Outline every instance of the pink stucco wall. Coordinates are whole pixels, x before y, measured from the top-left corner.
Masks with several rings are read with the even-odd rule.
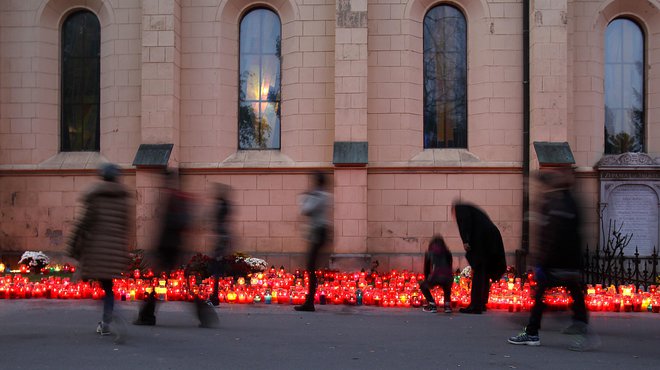
[[[44,250],[62,254],[63,242],[76,216],[80,191],[94,179],[94,169],[101,161],[114,161],[126,169],[125,183],[135,191],[135,225],[131,241],[136,247],[148,247],[155,232],[158,184],[154,174],[131,166],[139,143],[175,143],[170,165],[181,168],[184,189],[198,195],[199,226],[188,241],[189,250],[210,251],[213,240],[208,218],[209,192],[214,182],[228,183],[234,188],[236,249],[265,257],[275,265],[301,266],[305,248],[296,197],[308,187],[308,175],[317,168],[331,174],[334,197],[334,242],[328,253],[372,255],[383,267],[418,269],[426,242],[435,232],[445,235],[459,265],[464,265],[461,244],[448,207],[457,198],[480,204],[501,229],[509,259],[520,245],[522,233],[522,117],[522,2],[518,0],[349,0],[350,12],[366,13],[366,24],[337,24],[337,0],[193,0],[27,0],[0,4],[0,251]],[[584,207],[586,240],[592,245],[598,240],[598,179],[592,168],[603,153],[603,32],[609,22],[622,15],[637,20],[646,36],[646,139],[649,156],[660,157],[660,36],[660,3],[655,0],[531,0],[531,140],[569,141],[580,170],[578,187]],[[440,3],[449,3],[464,12],[468,27],[468,149],[424,150],[422,142],[422,22],[427,10]],[[238,27],[241,17],[254,6],[267,6],[279,14],[282,25],[282,90],[281,151],[237,151]],[[101,22],[101,149],[99,153],[59,153],[60,26],[66,14],[81,7],[93,11]],[[370,158],[367,166],[338,167],[332,164],[334,141],[368,141]],[[532,149],[531,169],[538,166]],[[532,205],[538,195],[532,187]]]

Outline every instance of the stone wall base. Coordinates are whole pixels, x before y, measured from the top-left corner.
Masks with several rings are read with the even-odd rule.
[[[329,262],[329,268],[335,270],[351,272],[352,271],[360,271],[363,269],[366,271],[370,271],[371,267],[372,259],[370,254],[337,253],[330,255]]]

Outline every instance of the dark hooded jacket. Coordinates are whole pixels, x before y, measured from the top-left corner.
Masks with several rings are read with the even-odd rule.
[[[452,260],[452,254],[446,247],[443,241],[439,242],[432,240],[429,244],[427,252],[425,253],[424,264],[424,275],[427,280],[432,281],[447,282],[453,279]]]
[[[183,253],[183,240],[184,232],[190,227],[192,219],[191,212],[192,197],[186,193],[178,190],[168,189],[165,198],[165,212],[162,227],[156,247],[156,253],[160,269],[170,271],[177,267]]]
[[[506,263],[503,243],[501,235],[497,227],[483,211],[474,205],[466,204],[456,204],[455,209],[456,219],[462,241],[470,245],[470,250],[466,252],[466,258],[473,269],[484,269],[488,277],[494,280],[499,279],[506,270]]]
[[[83,196],[84,214],[77,224],[69,241],[69,254],[81,262],[81,274],[84,279],[106,279],[119,278],[129,265],[128,237],[129,219],[129,194],[124,185],[116,182],[104,181],[92,186]]]
[[[544,268],[577,269],[582,268],[581,249],[581,235],[580,231],[581,217],[576,200],[568,189],[559,189],[545,193],[541,210],[542,218],[539,227],[539,265]]]

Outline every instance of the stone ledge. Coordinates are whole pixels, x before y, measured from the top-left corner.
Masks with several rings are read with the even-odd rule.
[[[224,169],[259,168],[299,168],[322,167],[327,167],[333,165],[329,162],[296,162],[286,155],[277,150],[239,150],[227,158],[220,162],[192,162],[180,163],[181,168],[205,169],[216,168]]]
[[[372,258],[370,254],[352,253],[335,253],[330,255],[329,261],[329,265],[330,269],[342,271],[359,271],[363,269],[366,271],[369,271],[371,267]]]
[[[64,169],[68,170],[85,169],[97,169],[100,164],[108,162],[108,160],[98,152],[61,152],[38,164],[0,165],[0,170],[51,170]]]
[[[408,161],[390,162],[373,162],[369,163],[369,167],[458,167],[518,167],[522,166],[522,162],[491,162],[483,161],[478,157],[466,149],[425,149]]]

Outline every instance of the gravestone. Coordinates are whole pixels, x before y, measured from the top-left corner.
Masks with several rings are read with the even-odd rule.
[[[620,231],[622,235],[632,235],[630,242],[624,250],[624,255],[631,256],[638,250],[640,256],[650,256],[660,245],[660,161],[642,153],[626,153],[618,155],[604,156],[596,166],[599,173],[600,187],[600,212],[601,222],[600,245],[604,246],[614,230]]]

